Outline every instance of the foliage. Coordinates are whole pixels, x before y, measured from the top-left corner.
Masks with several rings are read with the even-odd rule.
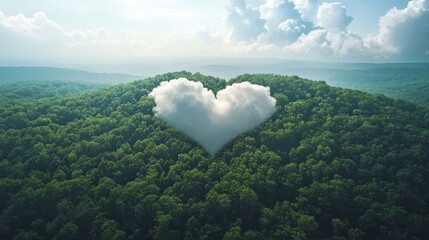
[[[0,107],[0,239],[246,239],[426,239],[429,235],[429,171],[429,109],[407,102],[345,89],[329,87],[324,83],[277,75],[242,75],[228,82],[219,79],[186,72],[177,72],[95,91],[61,98],[26,101]],[[215,92],[234,82],[248,81],[270,87],[273,95],[278,101],[277,111],[268,121],[230,142],[213,158],[192,140],[153,116],[154,102],[146,95],[162,81],[179,77],[200,81]]]
[[[1,86],[0,91],[0,100],[3,102],[8,102],[18,100],[30,100],[44,98],[60,97],[79,93],[85,91],[98,89],[106,86],[107,85],[80,82],[70,81],[18,81],[20,82],[6,84]]]
[[[0,84],[14,83],[21,81],[75,81],[96,83],[111,84],[129,82],[138,79],[140,77],[132,75],[113,73],[104,73],[86,72],[88,71],[51,67],[41,67],[19,66],[0,66]]]
[[[429,106],[429,77],[429,69],[427,64],[415,64],[408,66],[408,64],[403,64],[404,66],[400,65],[396,68],[392,67],[360,70],[331,70],[325,71],[323,79],[325,79],[329,85],[359,90],[374,93],[384,94],[384,95],[398,99],[403,99],[426,106]],[[323,74],[319,74],[313,73],[315,79],[319,79]]]

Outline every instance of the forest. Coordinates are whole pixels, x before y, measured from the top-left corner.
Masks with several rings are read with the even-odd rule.
[[[46,83],[36,91],[38,82],[32,82],[33,87],[25,88],[21,85],[5,85],[9,88],[0,92],[0,239],[220,239],[354,239],[429,239],[429,109],[410,102],[358,91],[328,86],[325,82],[305,80],[298,77],[269,74],[244,74],[227,81],[218,78],[183,71],[160,75],[135,82],[107,87],[103,86]],[[154,116],[154,101],[147,95],[162,82],[180,77],[201,82],[215,93],[230,84],[248,81],[252,83],[270,87],[271,94],[277,101],[276,111],[272,117],[254,129],[240,135],[228,143],[213,157],[193,140]]]
[[[0,100],[2,103],[9,102],[19,102],[23,100],[32,100],[46,98],[50,98],[61,97],[75,94],[80,93],[86,91],[98,89],[107,86],[106,84],[96,83],[89,83],[74,81],[44,81],[38,80],[40,81],[31,80],[33,81],[20,81],[13,83],[8,84],[0,85]]]
[[[91,83],[113,84],[129,82],[140,78],[134,75],[115,73],[103,73],[91,72],[80,70],[54,67],[22,66],[0,66],[0,84],[13,83],[24,81],[65,81],[69,82],[73,81]]]

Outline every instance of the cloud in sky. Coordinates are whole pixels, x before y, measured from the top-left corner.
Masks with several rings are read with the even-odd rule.
[[[192,0],[182,0],[172,2],[165,0],[153,7],[146,1],[141,2],[133,0],[125,10],[134,6],[123,23],[117,22],[109,27],[104,26],[94,27],[64,24],[51,18],[47,13],[40,11],[27,15],[20,13],[10,15],[0,10],[0,59],[29,59],[42,58],[79,60],[86,59],[102,60],[159,56],[185,57],[192,56],[244,56],[271,57],[343,61],[429,61],[429,43],[425,40],[429,34],[429,0],[411,0],[400,9],[393,7],[373,25],[379,25],[378,31],[366,36],[355,34],[349,28],[358,17],[352,16],[343,3],[329,0],[227,0],[221,13],[208,15],[208,10],[197,16],[195,11],[191,12],[191,7],[196,2]],[[213,4],[198,3],[200,8],[208,7],[213,8],[213,12],[221,11]],[[156,8],[150,16],[143,13]],[[110,0],[105,5],[117,4]],[[140,8],[144,16],[138,17]],[[128,13],[121,10],[121,17]],[[169,12],[174,12],[169,18]]]
[[[246,49],[245,45],[240,48],[246,51],[258,49],[262,47],[270,51],[275,51],[290,58],[302,58],[303,54],[307,58],[316,59],[320,59],[365,58],[369,57],[369,50],[364,45],[364,40],[360,37],[348,31],[347,26],[351,23],[352,19],[347,13],[345,7],[338,2],[330,3],[322,3],[318,8],[316,12],[316,16],[310,16],[311,12],[314,7],[315,1],[268,0],[259,7],[260,16],[265,22],[264,26],[266,31],[260,33],[256,40],[249,42]],[[304,19],[315,19],[315,22],[311,22]],[[299,8],[294,4],[300,4]]]
[[[153,110],[156,116],[179,129],[199,143],[211,154],[215,154],[223,145],[240,134],[249,130],[255,127],[270,117],[275,111],[276,100],[270,96],[270,88],[245,82],[233,84],[218,92],[216,96],[199,82],[194,82],[184,78],[180,78],[163,82],[148,95],[154,99],[156,106]]]
[[[256,9],[253,8],[248,5],[245,0],[232,0],[226,6],[227,10],[226,23],[230,30],[229,40],[233,42],[243,42],[253,41],[257,39],[259,35],[265,31],[264,26],[265,22],[260,16],[260,12]]]
[[[1,57],[15,58],[21,56],[28,59],[47,58],[59,58],[79,56],[104,55],[101,53],[112,53],[112,49],[118,47],[120,43],[110,32],[104,29],[90,30],[75,29],[67,31],[61,26],[53,21],[43,12],[37,12],[31,17],[27,17],[22,14],[18,14],[15,16],[7,16],[0,11],[0,47]]]
[[[291,0],[291,2],[295,5],[295,9],[300,12],[301,15],[304,20],[310,21],[314,20],[315,14],[317,12],[318,0]]]
[[[298,58],[324,60],[328,59],[335,60],[342,60],[369,61],[379,59],[385,61],[390,59],[398,61],[402,59],[407,61],[420,60],[429,60],[429,42],[425,40],[429,34],[429,21],[428,0],[411,0],[405,9],[392,8],[385,16],[381,16],[379,24],[379,32],[373,36],[360,36],[349,31],[348,27],[354,18],[348,14],[345,6],[339,2],[321,2],[314,0],[267,0],[258,8],[261,18],[266,22],[265,31],[260,33],[257,39],[249,42],[247,46],[240,46],[245,52],[254,51],[263,47],[271,54],[276,51],[277,56],[284,56],[288,58]]]
[[[379,25],[379,33],[375,37],[368,39],[370,45],[371,43],[374,48],[380,48],[380,54],[385,55],[399,59],[404,59],[409,61],[418,60],[429,60],[429,43],[428,39],[429,33],[429,1],[425,0],[414,0],[409,2],[406,8],[402,9],[392,8],[385,16],[381,17]]]
[[[306,34],[312,30],[312,24],[303,20],[299,12],[295,8],[294,4],[286,0],[267,0],[260,8],[261,17],[265,20],[266,33],[261,35],[261,41],[266,42],[282,45],[280,44],[288,44],[294,42],[302,34]]]
[[[335,2],[333,3],[324,3],[319,6],[317,13],[317,24],[322,27],[328,30],[333,31],[347,31],[347,26],[352,22],[353,18],[347,15],[345,7],[339,2]]]

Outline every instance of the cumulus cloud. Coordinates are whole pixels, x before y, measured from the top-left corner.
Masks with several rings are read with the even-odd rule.
[[[346,8],[338,2],[332,3],[324,3],[319,6],[317,13],[317,24],[322,27],[328,30],[333,31],[346,31],[348,25],[352,22],[353,18],[346,14]]]
[[[364,59],[370,57],[370,56],[362,38],[352,33],[336,31],[332,32],[325,29],[317,29],[306,35],[302,35],[297,41],[292,44],[285,47],[284,50],[286,53],[299,54],[303,54],[307,57],[320,60],[326,59],[345,58],[352,55],[354,59]]]
[[[429,0],[410,0],[406,8],[402,9],[393,8],[384,16],[380,18],[379,27],[379,33],[374,37],[370,37],[367,41],[371,47],[380,49],[379,54],[390,57],[397,57],[408,60],[421,60],[429,58],[429,43],[428,39],[429,33]]]
[[[209,55],[226,55],[231,50],[226,47],[225,36],[219,29],[215,29],[208,24],[201,24],[190,29],[176,29],[167,33],[146,33],[136,29],[123,29],[119,30],[100,28],[93,29],[77,28],[68,29],[50,19],[44,12],[37,12],[29,16],[19,14],[8,16],[0,11],[0,59],[37,60],[59,63],[61,61],[74,63],[108,61],[119,61],[130,58],[149,56],[170,56]]]
[[[106,53],[111,53],[115,48],[118,49],[123,44],[107,30],[102,28],[94,30],[78,29],[66,30],[61,26],[53,21],[43,12],[35,12],[32,16],[28,17],[20,13],[14,16],[7,16],[0,11],[0,50],[3,58],[10,58],[14,59],[18,57],[34,59],[83,56],[92,57],[96,55],[105,56]]]
[[[349,31],[348,27],[353,19],[347,12],[347,8],[339,2],[326,2],[319,4],[321,0],[266,0],[257,7],[252,9],[255,15],[259,15],[264,22],[264,30],[261,30],[261,24],[259,24],[259,31],[255,32],[253,36],[243,43],[236,45],[231,49],[245,53],[265,54],[278,57],[286,56],[290,58],[319,59],[345,59],[357,61],[365,61],[382,58],[403,61],[422,61],[429,59],[429,42],[427,38],[429,34],[429,0],[410,0],[406,8],[402,9],[393,8],[384,16],[380,17],[378,33],[368,36],[360,36]],[[247,6],[245,0],[240,0],[241,7]]]
[[[379,20],[379,31],[369,36],[359,36],[347,29],[353,19],[341,3],[321,0],[227,0],[226,15],[222,24],[210,22],[211,27],[198,27],[200,20],[189,17],[188,22],[195,20],[192,24],[187,24],[155,32],[146,32],[140,28],[108,28],[82,29],[77,26],[69,29],[51,19],[43,12],[37,12],[31,15],[18,14],[10,16],[0,11],[0,59],[38,60],[56,61],[61,59],[67,61],[97,61],[109,59],[120,61],[124,58],[134,58],[150,56],[246,56],[315,59],[323,59],[365,61],[381,58],[388,61],[427,61],[429,57],[429,41],[426,40],[429,35],[429,0],[410,0],[404,9],[393,8]],[[133,0],[132,6],[140,6],[141,2]],[[167,8],[170,1],[165,2]],[[139,21],[147,19],[143,17]]]
[[[7,16],[0,11],[0,26],[11,31],[37,37],[36,36],[40,33],[57,33],[63,31],[61,27],[49,19],[44,12],[36,12],[33,16],[28,18],[22,14],[18,14],[15,16]]]
[[[179,129],[199,143],[211,154],[215,154],[223,145],[238,135],[255,127],[270,117],[275,111],[276,100],[270,96],[270,88],[245,82],[233,84],[218,92],[216,96],[199,82],[194,82],[184,78],[180,78],[163,82],[148,95],[154,99],[156,106],[153,110],[156,116]]]
[[[330,3],[324,3],[319,6],[317,0],[266,0],[258,9],[261,17],[265,23],[264,25],[265,31],[260,33],[256,40],[251,41],[234,48],[245,52],[265,52],[269,54],[281,54],[298,58],[304,55],[305,58],[320,59],[324,59],[329,58],[334,59],[351,57],[355,59],[363,59],[370,57],[369,52],[364,40],[359,36],[348,31],[347,28],[353,19],[347,13],[346,8],[338,2]],[[243,7],[247,5],[241,1]]]
[[[308,22],[302,20],[300,13],[295,9],[295,5],[291,2],[287,0],[267,0],[267,2],[263,5],[260,8],[261,17],[265,20],[265,27],[267,31],[261,35],[261,40],[264,42],[275,43],[273,44],[283,45],[288,44],[295,41],[302,33],[306,34],[312,30],[312,24]]]
[[[231,30],[229,40],[233,42],[244,42],[256,40],[260,34],[264,32],[265,30],[264,26],[265,22],[264,20],[260,18],[260,14],[258,10],[248,5],[245,0],[230,0],[226,7],[227,9],[226,24]]]
[[[303,19],[307,21],[313,21],[317,11],[318,4],[318,0],[291,0],[291,2],[295,5],[295,9],[299,11]]]
[[[0,13],[0,52],[2,52],[2,57],[12,57],[12,58],[30,54],[37,56],[46,56],[45,51],[57,45],[57,42],[62,42],[64,36],[63,34],[64,30],[48,18],[44,12],[37,12],[31,17],[27,17],[22,14],[18,14],[15,16],[7,16],[3,13]]]

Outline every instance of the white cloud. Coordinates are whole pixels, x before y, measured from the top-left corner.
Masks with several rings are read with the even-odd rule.
[[[191,29],[178,28],[165,33],[148,34],[138,30],[124,30],[113,32],[106,28],[90,29],[67,29],[52,20],[43,12],[38,12],[28,17],[22,14],[18,14],[14,16],[7,16],[0,11],[0,58],[5,59],[13,59],[30,60],[41,59],[49,61],[55,61],[62,60],[75,62],[86,61],[92,62],[107,61],[119,61],[123,59],[153,56],[169,56],[210,55],[214,56],[227,53],[225,39],[227,35],[207,24],[202,24]]]
[[[285,47],[284,52],[297,55],[302,54],[309,58],[320,60],[333,59],[346,59],[351,56],[355,59],[364,59],[370,57],[368,53],[369,50],[365,47],[364,42],[359,36],[350,33],[337,31],[333,32],[323,29],[317,29],[306,35],[302,35],[297,41],[290,45]]]
[[[23,34],[30,36],[37,37],[42,34],[51,33],[58,33],[63,31],[63,29],[55,23],[48,18],[44,12],[38,12],[33,15],[33,17],[28,18],[21,14],[17,14],[16,16],[12,16],[6,17],[4,14],[0,12],[0,26],[13,32]]]
[[[313,21],[315,16],[317,12],[318,0],[291,0],[291,2],[293,2],[295,6],[295,9],[299,11],[303,19],[307,21]]]
[[[156,116],[162,119],[181,130],[186,134],[202,145],[209,153],[214,154],[226,143],[238,135],[255,127],[271,116],[275,110],[276,100],[270,96],[270,88],[245,82],[234,84],[218,92],[216,96],[199,82],[193,82],[183,78],[163,82],[148,95],[154,99],[156,106],[153,110]]]
[[[20,13],[14,16],[7,16],[0,11],[0,50],[3,58],[9,58],[14,59],[18,58],[27,59],[62,59],[66,58],[95,59],[102,59],[112,55],[120,56],[121,53],[128,54],[130,53],[129,49],[124,48],[126,44],[106,29],[100,28],[95,30],[81,29],[73,29],[68,31],[58,24],[53,21],[43,12],[37,12],[30,17],[27,17]]]
[[[353,18],[346,14],[346,8],[338,2],[332,3],[324,3],[319,6],[317,13],[317,24],[322,27],[328,30],[333,31],[347,31],[347,26],[352,22]]]
[[[364,59],[372,56],[369,55],[370,50],[366,47],[363,39],[359,36],[347,31],[347,27],[353,19],[347,15],[346,8],[337,2],[333,3],[324,3],[319,6],[315,18],[316,23],[309,22],[304,20],[302,16],[306,16],[309,20],[317,6],[317,1],[313,0],[298,0],[294,1],[282,0],[267,0],[259,8],[260,16],[265,22],[264,26],[266,31],[261,33],[257,39],[234,47],[233,49],[247,53],[264,53],[274,56],[286,56],[294,58],[306,58],[323,60],[328,58],[333,59]],[[245,6],[245,2],[241,1]]]
[[[365,61],[381,58],[385,61],[427,61],[429,57],[429,23],[429,0],[410,0],[404,9],[393,8],[379,20],[379,32],[369,36],[359,36],[350,31],[348,27],[352,20],[344,6],[338,2],[324,3],[320,0],[227,0],[226,15],[222,21],[222,5],[217,3],[188,0],[180,1],[162,0],[153,4],[149,1],[131,0],[120,9],[117,1],[109,0],[101,9],[112,11],[111,27],[106,28],[81,25],[94,17],[88,13],[97,10],[92,3],[84,3],[85,7],[72,7],[74,12],[82,10],[86,13],[75,26],[63,18],[51,19],[43,12],[36,12],[31,15],[17,14],[10,16],[0,10],[0,58],[5,59],[55,59],[64,59],[70,62],[78,62],[82,59],[95,61],[110,60],[120,61],[125,58],[132,58],[158,56],[234,56],[297,58],[312,59],[314,55],[318,59]],[[195,3],[199,6],[204,10],[195,10]],[[38,5],[31,8],[38,9]]]
[[[390,57],[408,60],[409,61],[428,59],[427,53],[429,50],[429,43],[428,39],[429,33],[429,1],[425,0],[413,0],[408,3],[407,8],[401,9],[393,8],[384,16],[380,18],[378,35],[367,39],[367,44],[372,48],[379,49],[379,54],[385,57]]]
[[[229,38],[232,42],[243,42],[253,41],[257,39],[259,35],[265,31],[264,27],[265,21],[261,19],[260,14],[258,10],[247,5],[246,0],[230,0],[226,7],[227,9],[226,24],[231,30]]]
[[[309,33],[312,29],[312,24],[308,22],[302,20],[299,12],[295,9],[295,5],[287,0],[267,0],[267,2],[263,5],[260,8],[261,17],[265,20],[265,27],[267,30],[267,32],[261,35],[260,41],[267,43],[271,43],[279,45],[283,45],[288,44],[293,42],[303,33]]]
[[[26,17],[22,14],[18,14],[15,16],[7,16],[4,14],[0,14],[0,52],[2,53],[2,57],[11,57],[11,58],[31,55],[33,57],[39,56],[43,57],[48,55],[49,49],[55,48],[59,42],[63,42],[64,34],[64,30],[52,21],[42,12],[37,12],[31,17]]]

